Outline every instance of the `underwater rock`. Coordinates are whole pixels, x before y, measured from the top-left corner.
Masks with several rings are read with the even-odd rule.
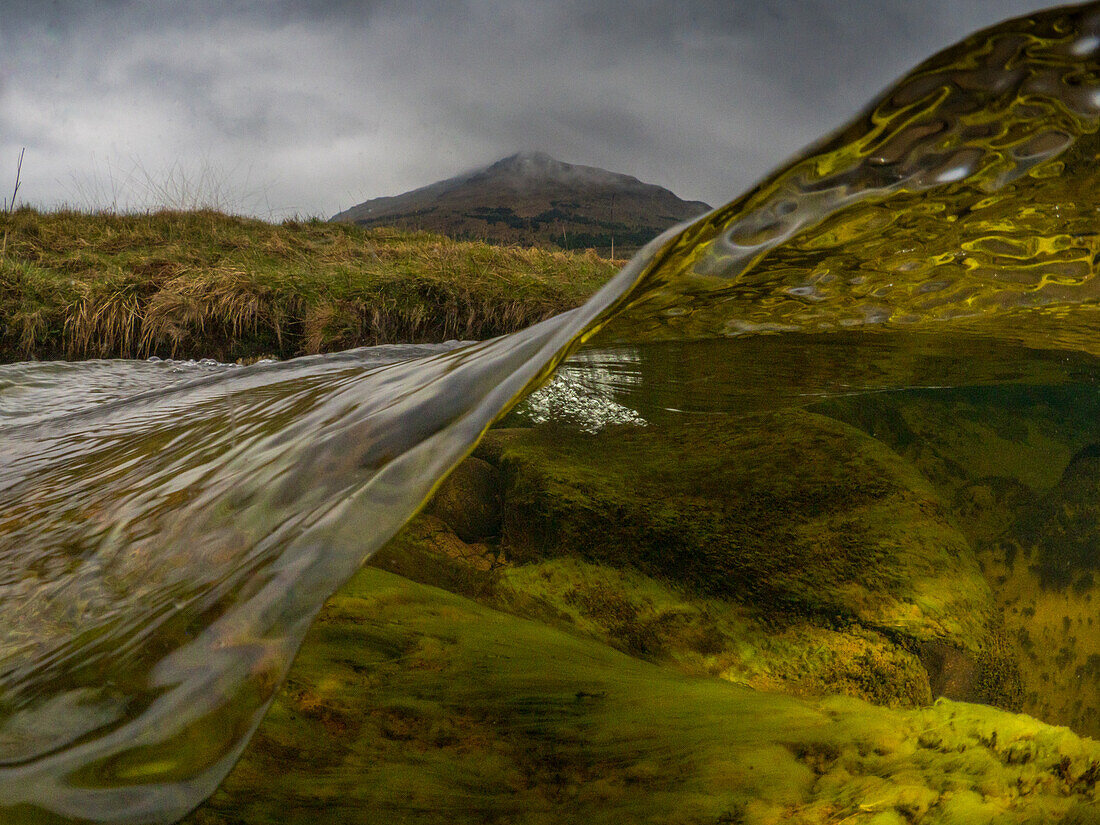
[[[1100,508],[1100,451],[1097,447],[1098,393],[1073,386],[1020,385],[1006,387],[921,390],[838,399],[815,406],[885,440],[935,483],[950,506],[952,520],[969,539],[992,593],[1005,630],[994,636],[993,650],[1000,649],[1016,668],[987,667],[984,678],[975,683],[965,676],[970,664],[927,647],[922,657],[934,690],[962,690],[961,698],[981,699],[982,680],[1000,684],[1000,705],[1013,707],[1008,698],[1016,695],[1020,709],[1049,723],[1068,725],[1081,734],[1100,738],[1100,640],[1096,612]]]
[[[1092,443],[1079,450],[1067,464],[1057,485],[1038,505],[1022,517],[1017,533],[1023,543],[1036,546],[1037,552],[1036,571],[1043,586],[1057,588],[1071,587],[1082,592],[1093,589],[1095,576],[1100,574],[1100,444]]]
[[[495,572],[506,563],[500,545],[502,487],[498,466],[505,441],[523,430],[494,429],[487,433],[473,454],[460,463],[441,484],[422,512],[405,525],[399,533],[369,560],[370,565],[421,583],[433,585],[470,597],[487,598],[497,580]]]
[[[634,570],[622,570],[565,557],[500,569],[490,600],[482,603],[601,641],[623,652],[676,668],[686,674],[715,677],[756,689],[805,696],[845,694],[890,707],[927,705],[932,699],[928,676],[917,654],[883,634],[851,623],[833,627],[790,616],[781,622],[759,616],[751,607],[726,600],[685,593]]]
[[[471,455],[458,465],[450,475],[441,483],[428,507],[429,511],[447,523],[459,538],[465,542],[477,542],[499,536],[501,519],[500,487],[496,469],[490,463]]]
[[[1013,709],[1021,704],[1017,668],[993,623],[989,594],[964,539],[942,520],[942,506],[926,483],[880,443],[827,418],[798,411],[742,420],[717,437],[716,421],[690,421],[658,431],[618,430],[604,438],[571,430],[494,429],[449,480],[449,500],[488,509],[504,498],[505,526],[499,541],[466,544],[455,532],[459,517],[434,502],[371,561],[376,567],[478,599],[481,603],[593,638],[632,655],[761,689],[808,696],[842,693],[886,706],[922,706],[941,695]],[[541,500],[524,493],[550,474],[560,487],[544,486]],[[519,523],[538,540],[535,553],[516,536]],[[967,678],[943,678],[954,669]]]
[[[370,559],[370,565],[405,577],[415,581],[440,587],[455,593],[473,597],[482,596],[491,590],[495,581],[494,571],[503,561],[496,546],[483,543],[467,543],[458,537],[449,524],[431,513],[422,513],[413,519],[389,542]]]
[[[500,463],[505,480],[502,544],[507,556],[521,563],[567,555],[615,567],[636,569],[696,594],[748,602],[772,613],[847,621],[919,642],[942,640],[973,652],[984,650],[992,613],[991,595],[965,538],[949,522],[945,506],[921,475],[878,441],[848,425],[803,410],[743,418],[695,416],[661,428],[609,428],[595,435],[544,427],[507,442]]]
[[[1011,711],[1020,711],[1024,703],[1024,690],[1018,654],[1003,626],[998,625],[982,651],[974,653],[936,641],[921,645],[920,658],[928,677],[929,689],[933,696],[963,701],[993,705]]]
[[[482,604],[598,640],[627,654],[666,664],[693,675],[707,675],[759,689],[808,696],[840,693],[887,706],[920,706],[930,703],[929,677],[919,655],[881,633],[852,624],[824,627],[811,620],[788,617],[781,623],[755,616],[750,608],[728,601],[683,593],[636,571],[620,570],[567,557],[520,565],[510,565],[492,545],[466,545],[440,519],[424,514],[415,519],[370,561],[372,566],[478,600]]]
[[[469,600],[367,567],[330,600],[307,637],[286,684],[240,762],[213,797],[186,821],[191,825],[277,822],[283,825],[345,825],[369,810],[371,822],[542,825],[559,822],[619,823],[882,823],[1094,823],[1100,795],[1100,745],[1059,728],[982,706],[943,701],[922,710],[889,710],[848,698],[805,700],[690,676],[622,654],[602,644],[488,609]]]
[[[1009,482],[994,483],[988,480],[963,496],[969,501],[988,499],[986,522],[1000,524],[1000,530],[988,529],[989,537],[976,543],[977,555],[1003,614],[1007,637],[1016,648],[1022,681],[1022,710],[1050,723],[1067,725],[1082,734],[1100,738],[1100,632],[1097,625],[1097,584],[1100,506],[1100,456],[1095,448],[1087,445],[1068,461],[1055,487],[1025,496]]]
[[[862,394],[832,399],[813,406],[813,410],[847,422],[878,439],[912,463],[949,501],[960,489],[984,479],[1010,479],[1033,490],[1049,490],[1058,483],[1061,470],[1086,443],[1100,439],[1100,394],[1080,392],[1077,387],[1018,386],[913,389],[902,392]]]
[[[980,478],[959,488],[952,500],[952,510],[956,522],[976,549],[1003,538],[1007,529],[1017,522],[1021,514],[1033,507],[1040,495],[1035,489],[1012,478],[995,476]]]

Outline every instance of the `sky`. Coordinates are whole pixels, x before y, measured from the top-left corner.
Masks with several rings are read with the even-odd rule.
[[[1037,0],[549,0],[222,0],[0,0],[0,198],[10,198],[20,151],[25,147],[18,201],[41,208],[122,209],[209,206],[268,219],[330,215],[370,198],[394,195],[492,162],[517,151],[544,151],[561,160],[626,173],[716,206],[732,199],[805,145],[840,126],[914,64],[977,29],[1052,4]]]

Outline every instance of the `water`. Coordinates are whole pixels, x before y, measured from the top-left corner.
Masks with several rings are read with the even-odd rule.
[[[356,822],[396,816],[480,820],[571,816],[760,822],[796,811],[810,822],[879,815],[870,784],[854,803],[843,788],[902,772],[895,760],[921,774],[926,801],[896,801],[889,810],[967,817],[968,805],[1002,805],[996,788],[1035,781],[1035,802],[1065,816],[1095,788],[1100,754],[1089,741],[974,709],[930,704],[937,694],[996,706],[1097,737],[1100,646],[1093,622],[1097,465],[1096,199],[1100,86],[1100,8],[1093,4],[1006,23],[929,59],[855,120],[725,207],[655,241],[582,308],[495,342],[421,349],[379,348],[247,368],[165,362],[14,365],[0,369],[0,818],[7,822],[173,822],[215,792],[270,708],[256,743],[198,821],[329,815]],[[947,780],[948,728],[1001,767],[1044,764],[1042,778],[987,773],[975,802]],[[279,689],[325,598],[353,579],[321,614],[287,686]],[[437,488],[436,504],[389,541]],[[439,487],[484,435],[477,457]],[[557,379],[520,404],[570,354]],[[442,584],[471,601],[412,584]],[[873,704],[836,704],[830,693]]]

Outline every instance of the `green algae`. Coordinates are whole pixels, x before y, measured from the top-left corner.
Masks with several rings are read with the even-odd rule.
[[[539,619],[557,627],[597,639],[617,649],[695,675],[707,675],[762,690],[811,696],[841,693],[888,706],[920,706],[931,702],[928,676],[917,654],[885,636],[854,623],[832,627],[791,616],[780,623],[743,604],[681,592],[633,570],[620,570],[568,558],[503,568],[491,604],[514,614]]]
[[[674,823],[962,822],[1088,822],[1100,800],[1100,745],[1026,717],[944,700],[921,710],[888,710],[852,698],[800,699],[677,672],[536,622],[515,618],[451,594],[368,567],[331,600],[315,624],[284,688],[245,756],[214,797],[188,820],[193,825],[374,822],[551,823],[564,821]]]
[[[631,569],[623,570],[566,557],[519,565],[508,563],[498,549],[485,544],[465,545],[442,521],[432,515],[421,515],[371,560],[374,566],[472,598],[482,604],[598,640],[628,654],[665,664],[690,674],[707,675],[757,688],[801,695],[847,694],[890,706],[922,705],[931,701],[928,674],[917,652],[880,633],[851,622],[826,626],[805,618],[762,616],[750,606],[685,592]]]
[[[983,479],[1011,479],[1035,491],[1049,489],[1058,484],[1064,469],[1077,451],[1100,438],[1100,395],[1089,385],[1070,383],[1064,386],[1030,385],[904,391],[900,393],[858,395],[817,404],[812,409],[852,424],[885,443],[909,461],[949,499],[965,486]]]
[[[502,547],[512,560],[527,561],[566,554],[617,567],[631,567],[703,595],[767,604],[777,612],[855,620],[871,628],[921,641],[948,640],[968,650],[981,650],[988,633],[991,609],[990,593],[964,537],[949,521],[944,503],[922,477],[883,444],[842,423],[796,409],[763,417],[697,416],[658,428],[614,427],[593,435],[545,426],[507,443],[500,463],[506,479]]]
[[[909,392],[829,401],[815,407],[859,426],[890,444],[935,483],[950,506],[952,520],[968,538],[992,591],[1005,631],[1000,638],[1019,668],[1021,708],[1032,715],[1091,736],[1100,736],[1100,678],[1090,662],[1100,661],[1100,635],[1095,627],[1097,490],[1095,445],[1097,437],[1098,395],[1089,383]]]
[[[1021,705],[1018,666],[970,547],[944,519],[945,506],[921,477],[876,440],[819,415],[790,410],[775,416],[689,418],[657,429],[611,428],[599,436],[556,428],[491,430],[471,461],[478,479],[494,469],[500,488],[480,495],[500,504],[500,533],[467,545],[450,529],[436,500],[373,560],[378,567],[475,598],[484,604],[599,640],[629,654],[753,687],[800,695],[846,694],[889,706],[920,706],[940,694],[1015,709]],[[731,538],[723,549],[735,557],[747,542],[754,556],[717,563],[745,567],[731,586],[715,571],[683,561],[692,552],[714,565],[714,537]],[[469,494],[446,489],[471,475],[461,470],[441,488],[445,499],[470,502]],[[744,498],[777,502],[772,512],[742,508]],[[837,564],[838,556],[866,553],[846,568]],[[668,558],[673,534],[680,555]],[[862,578],[845,580],[843,570],[856,571]],[[817,602],[798,598],[812,590]]]

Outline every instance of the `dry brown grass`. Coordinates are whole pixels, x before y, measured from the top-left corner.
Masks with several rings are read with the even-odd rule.
[[[71,212],[44,213],[23,208],[0,218],[8,240],[0,264],[0,360],[32,358],[143,357],[212,357],[229,360],[271,355],[283,358],[368,344],[486,338],[508,333],[579,304],[614,272],[615,266],[592,253],[576,254],[458,242],[431,235],[313,221],[272,224],[205,211],[125,215],[94,215]]]

